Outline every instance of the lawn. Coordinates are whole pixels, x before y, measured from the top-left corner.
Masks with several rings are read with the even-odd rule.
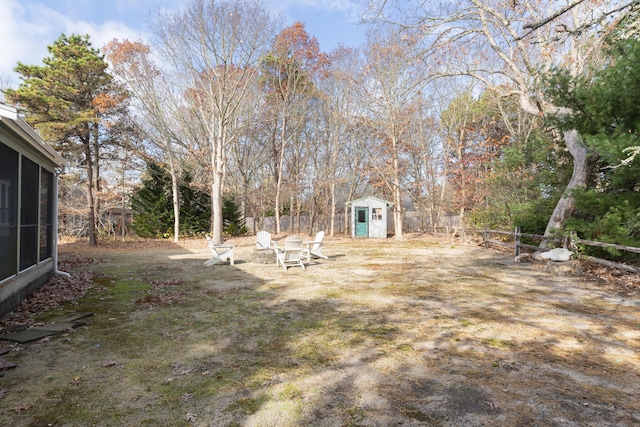
[[[636,287],[616,286],[599,281],[593,273],[578,277],[552,277],[540,263],[514,264],[510,255],[472,245],[411,235],[405,242],[324,238],[328,260],[312,260],[305,270],[252,263],[252,238],[236,239],[236,265],[202,266],[208,256],[205,241],[112,243],[89,249],[83,242],[60,245],[61,257],[72,276],[66,287],[83,280],[94,284],[85,295],[29,318],[29,324],[52,322],[74,313],[92,313],[83,326],[23,345],[0,340],[0,347],[9,351],[2,358],[17,365],[0,376],[0,425],[23,426],[603,426],[640,425],[640,297]]]

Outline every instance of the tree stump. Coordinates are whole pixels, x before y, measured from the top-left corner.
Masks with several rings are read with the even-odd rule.
[[[582,274],[581,267],[579,261],[575,260],[563,261],[553,261],[549,260],[546,267],[545,271],[553,276],[560,277],[567,277],[578,276]]]
[[[260,264],[275,264],[276,259],[276,255],[274,249],[257,249],[257,248],[253,250],[252,257],[252,262]]]

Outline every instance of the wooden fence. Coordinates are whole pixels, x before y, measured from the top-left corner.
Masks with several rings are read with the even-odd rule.
[[[521,233],[519,226],[513,231],[491,230],[485,229],[483,233],[483,242],[486,249],[491,245],[513,248],[517,257],[523,248],[534,251],[538,251],[543,250],[538,246],[522,243],[522,238],[528,238],[540,241],[546,237],[540,235]],[[549,241],[557,242],[561,246],[569,248],[574,248],[578,245],[584,245],[603,248],[610,248],[631,253],[640,254],[640,248],[615,244],[591,241],[577,238],[573,232],[570,236],[563,238],[545,238]],[[634,273],[640,273],[640,267],[615,262],[599,258],[583,255],[579,258],[610,267],[619,269]],[[495,238],[495,236],[503,236],[502,240]]]

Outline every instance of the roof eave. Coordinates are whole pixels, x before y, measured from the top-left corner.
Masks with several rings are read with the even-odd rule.
[[[48,144],[44,141],[36,131],[21,118],[19,116],[16,109],[5,104],[0,103],[0,121],[5,123],[12,131],[18,135],[31,146],[58,167],[64,167],[66,163],[65,159],[59,154]]]

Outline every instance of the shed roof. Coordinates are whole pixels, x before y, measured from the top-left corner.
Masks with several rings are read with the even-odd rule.
[[[17,135],[26,143],[35,150],[47,158],[55,165],[62,168],[66,163],[63,157],[59,154],[48,144],[40,137],[38,133],[19,116],[16,108],[0,102],[0,125],[4,126]]]
[[[379,202],[384,203],[390,206],[394,206],[394,203],[374,196],[365,196],[360,198],[349,201],[345,204],[348,205],[352,204],[366,200],[374,200]]]

